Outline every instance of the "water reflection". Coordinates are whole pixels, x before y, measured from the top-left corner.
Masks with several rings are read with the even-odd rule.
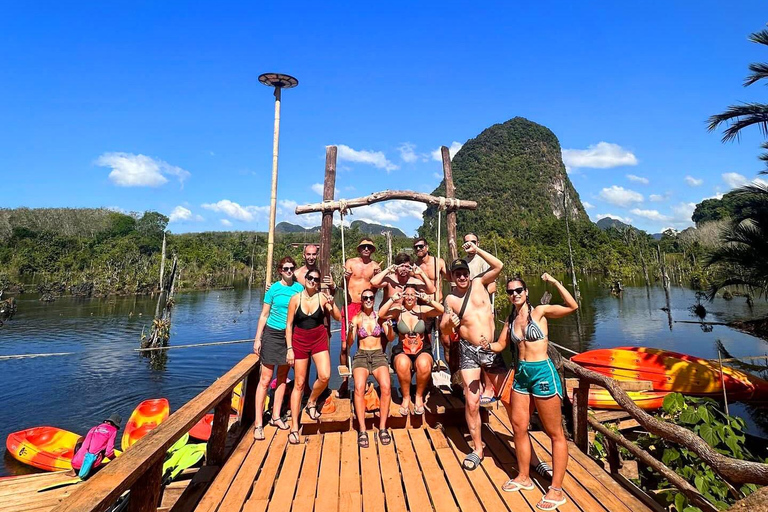
[[[105,299],[61,298],[51,304],[39,303],[37,295],[18,296],[18,313],[0,329],[0,355],[33,353],[72,352],[71,356],[0,361],[3,384],[0,388],[0,438],[4,439],[10,432],[38,425],[51,425],[82,433],[115,411],[127,418],[135,405],[147,398],[168,397],[173,411],[200,392],[252,350],[249,343],[167,351],[163,365],[152,367],[136,351],[142,329],[150,327],[157,297],[121,297]],[[734,357],[762,355],[768,352],[768,343],[723,326],[715,326],[710,334],[702,332],[699,325],[675,323],[669,331],[665,292],[659,287],[647,290],[642,282],[624,284],[624,291],[618,296],[611,295],[608,283],[597,276],[580,277],[582,300],[578,318],[574,315],[550,322],[550,337],[554,341],[576,351],[619,346],[645,346],[665,348],[716,360],[719,339],[723,351]],[[261,309],[262,289],[239,289],[177,294],[173,317],[170,345],[177,345],[253,338]],[[752,312],[743,297],[727,302],[719,299],[706,305],[709,320],[722,322],[768,315],[768,306],[762,300],[755,303]],[[697,320],[688,309],[697,301],[693,291],[675,286],[670,289],[670,314],[674,320]],[[754,432],[768,432],[766,410],[733,405],[730,411],[744,415]],[[537,277],[527,278],[532,300],[536,304],[547,288]],[[21,473],[26,468],[6,456],[0,474]],[[340,337],[336,332],[331,341],[332,362],[338,360]],[[561,302],[554,288],[549,286],[553,304]],[[331,386],[338,386],[338,377],[333,374]]]

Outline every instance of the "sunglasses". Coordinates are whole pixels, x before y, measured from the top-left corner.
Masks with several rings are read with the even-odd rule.
[[[412,247],[416,250],[421,250],[425,248],[427,246],[424,244],[417,244],[419,245],[415,245]]]
[[[372,301],[374,300],[374,296],[370,295],[368,296],[363,296],[360,298],[364,301]]]
[[[453,273],[455,277],[460,278],[466,278],[469,276],[469,272],[467,271],[456,271]]]
[[[359,246],[359,249],[364,250],[373,251],[375,248],[375,246],[367,244]]]
[[[508,295],[513,295],[515,294],[520,295],[525,291],[525,287],[516,287],[518,288],[508,289],[506,291]]]
[[[310,276],[306,276],[305,280],[308,282],[310,282],[315,283],[320,281],[320,277]]]
[[[284,266],[280,269],[284,272],[293,272],[293,271],[295,267],[293,266]]]
[[[465,243],[470,243],[476,245],[478,244],[477,240],[466,240]]]

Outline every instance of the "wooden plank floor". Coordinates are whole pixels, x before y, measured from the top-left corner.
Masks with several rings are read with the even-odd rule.
[[[296,447],[287,443],[287,432],[270,432],[265,441],[249,443],[248,454],[228,471],[222,471],[228,480],[214,483],[216,505],[209,499],[196,509],[211,512],[233,512],[246,511],[269,512],[476,512],[533,511],[546,490],[547,481],[537,477],[535,490],[515,493],[502,492],[501,485],[517,473],[513,441],[502,411],[498,411],[484,428],[483,434],[486,445],[486,457],[478,470],[467,472],[460,465],[469,448],[465,427],[455,424],[446,428],[393,429],[393,442],[388,446],[381,445],[374,431],[369,432],[370,448],[358,448],[355,431],[321,433],[302,436],[302,443]],[[645,512],[650,510],[611,478],[602,468],[571,446],[572,453],[564,486],[570,501],[559,509],[566,512]],[[534,449],[541,459],[552,461],[547,437],[535,432],[532,436]]]

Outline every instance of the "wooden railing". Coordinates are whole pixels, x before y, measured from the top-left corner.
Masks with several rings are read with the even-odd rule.
[[[231,404],[231,395],[234,387],[245,378],[243,389],[243,409],[240,420],[243,427],[252,425],[255,414],[254,396],[259,377],[258,355],[252,354],[247,356],[223,376],[174,413],[163,423],[140,440],[121,456],[107,465],[79,487],[53,511],[56,512],[102,512],[115,502],[125,491],[130,490],[129,512],[156,511],[161,490],[162,468],[167,450],[206,414],[214,407],[215,412],[211,436],[208,442],[206,466],[220,466],[224,461],[225,447]]]
[[[564,368],[574,373],[578,379],[578,383],[573,392],[573,420],[574,442],[583,452],[588,453],[588,426],[605,435],[609,466],[612,473],[617,473],[620,465],[617,444],[625,447],[641,462],[652,468],[661,474],[696,506],[707,512],[715,512],[719,510],[711,503],[692,485],[663,463],[619,433],[609,429],[588,415],[588,395],[590,386],[595,385],[607,389],[616,402],[649,432],[691,450],[710,466],[731,489],[736,497],[738,492],[732,484],[753,483],[763,485],[768,484],[768,464],[747,461],[731,458],[717,452],[692,431],[671,423],[655,418],[638,407],[624,391],[625,384],[597,373],[568,360],[563,360]]]

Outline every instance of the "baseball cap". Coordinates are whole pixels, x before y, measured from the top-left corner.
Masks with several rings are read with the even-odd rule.
[[[451,265],[451,271],[452,273],[458,270],[465,270],[470,271],[467,261],[464,259],[459,258],[459,259],[454,260]]]

